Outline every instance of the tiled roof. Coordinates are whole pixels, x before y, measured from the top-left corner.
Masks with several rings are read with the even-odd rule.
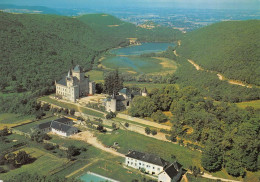
[[[165,166],[169,163],[168,162],[161,158],[155,155],[151,154],[144,153],[136,151],[132,151],[130,152],[125,156],[128,157],[133,158],[139,160],[153,164],[164,167]]]
[[[63,78],[59,81],[56,83],[62,85],[67,86],[66,77]]]
[[[51,124],[51,128],[53,128],[60,131],[65,132],[67,132],[71,129],[76,127],[72,127],[68,125],[55,121],[52,121]]]
[[[171,179],[172,179],[176,176],[177,176],[180,171],[180,170],[182,166],[177,162],[173,163],[165,168],[164,170]]]
[[[73,70],[75,72],[82,72],[82,68],[78,65],[76,65]]]
[[[49,122],[42,123],[38,125],[38,129],[42,129],[49,128],[51,124],[51,121],[47,121]]]
[[[65,123],[73,120],[70,119],[65,117],[57,119],[53,120],[64,124]]]

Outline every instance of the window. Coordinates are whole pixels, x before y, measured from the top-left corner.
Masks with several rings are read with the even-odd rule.
[[[155,169],[155,167],[152,168]]]

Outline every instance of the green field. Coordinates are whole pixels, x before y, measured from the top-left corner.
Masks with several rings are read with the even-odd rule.
[[[90,80],[93,81],[95,81],[97,83],[103,83],[104,81],[103,71],[93,70],[90,71],[85,74],[90,76]]]
[[[31,123],[16,127],[13,129],[16,129],[23,132],[29,133],[33,127],[42,123],[53,120],[59,118],[56,116],[52,116],[54,117],[48,117],[48,118],[37,121]]]
[[[6,113],[2,113],[4,114],[0,114],[0,129],[1,129],[6,126],[10,128],[11,127],[13,127],[20,124],[29,122],[35,118],[32,116],[23,116],[18,114]]]
[[[158,155],[166,160],[170,161],[171,160],[171,156],[172,154],[176,156],[178,161],[186,168],[187,168],[191,165],[198,166],[200,166],[200,163],[201,153],[197,151],[192,151],[184,147],[168,142],[166,142],[151,138],[143,135],[128,131],[119,130],[114,132],[113,131],[111,135],[105,134],[100,134],[99,133],[98,138],[103,144],[108,145],[113,145],[114,142],[118,142],[120,147],[118,151],[121,153],[125,154],[130,150],[135,150],[149,153],[153,153]]]
[[[260,109],[260,100],[254,100],[256,101],[243,102],[237,103],[237,106],[241,108],[245,108],[249,106],[250,106],[256,109]]]
[[[43,101],[47,102],[51,104],[53,104],[63,108],[74,109],[75,111],[79,111],[79,107],[73,104],[62,102],[63,101],[58,101],[49,97],[50,96],[45,96],[43,97],[42,97],[37,100],[42,101]],[[82,107],[80,107],[81,112],[83,112],[83,113],[97,117],[103,118],[105,116],[101,113],[96,111],[93,111],[93,110]]]
[[[68,162],[66,158],[60,158],[55,156],[55,155],[48,153],[47,153],[43,150],[37,149],[39,148],[30,147],[26,147],[20,150],[23,150],[30,154],[31,156],[36,158],[36,159],[33,163],[25,165],[24,165],[21,167],[14,170],[9,171],[8,173],[0,174],[0,179],[2,179],[4,180],[9,178],[10,176],[19,174],[23,172],[32,173],[36,173],[44,175],[47,175],[54,170],[61,167]]]

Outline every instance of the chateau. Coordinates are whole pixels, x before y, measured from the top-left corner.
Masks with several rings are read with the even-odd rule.
[[[123,88],[117,93],[120,95],[117,95],[113,94],[112,97],[107,98],[104,103],[105,103],[106,111],[110,112],[110,111],[114,112],[124,110],[129,108],[131,102],[134,97],[135,96],[139,95],[140,96],[147,96],[147,91],[145,87],[141,92],[132,92],[128,89],[127,88]]]
[[[89,77],[90,76],[86,77],[85,74],[82,69],[79,65],[78,65],[73,68],[75,69],[71,69],[68,71],[68,75],[63,78],[59,81],[55,83],[56,87],[56,95],[62,97],[62,99],[65,99],[74,102],[81,97],[95,94],[95,82],[90,82]]]

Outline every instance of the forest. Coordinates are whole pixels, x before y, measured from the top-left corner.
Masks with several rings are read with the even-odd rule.
[[[185,34],[181,40],[181,45],[177,49],[178,54],[188,59],[191,59],[204,68],[209,70],[216,71],[223,74],[226,78],[237,80],[258,86],[260,86],[260,66],[259,62],[260,52],[260,45],[259,47],[260,38],[259,34],[260,30],[260,20],[249,20],[247,21],[229,21],[217,23]]]
[[[172,85],[170,85],[160,89],[154,89],[149,93],[148,97],[135,97],[129,111],[132,116],[143,117],[161,118],[163,123],[163,119],[162,111],[171,111],[173,115],[171,119],[172,124],[171,139],[176,141],[177,135],[181,140],[186,139],[202,146],[202,155],[201,164],[204,169],[211,172],[215,172],[225,168],[228,173],[233,176],[245,176],[247,171],[256,171],[260,169],[259,162],[260,120],[259,110],[249,107],[245,109],[239,109],[236,105],[225,102],[218,102],[204,97],[199,90],[193,87],[185,87],[180,89]]]

